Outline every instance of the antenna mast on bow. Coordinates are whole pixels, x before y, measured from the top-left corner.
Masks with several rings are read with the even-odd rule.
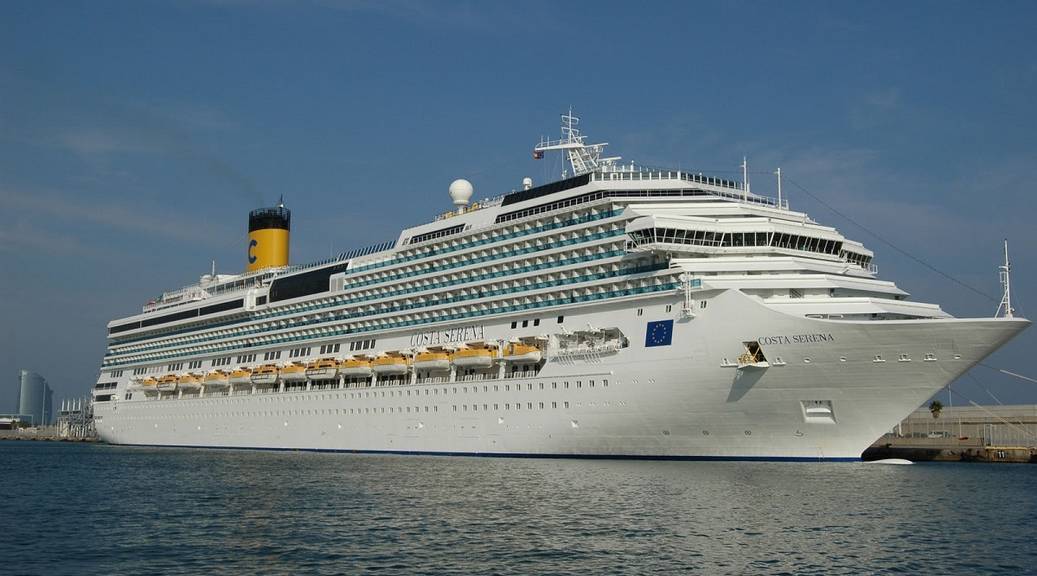
[[[1000,281],[1003,288],[1003,295],[1002,300],[995,314],[995,317],[1001,316],[1004,309],[1003,318],[1014,318],[1014,309],[1011,303],[1011,288],[1010,275],[1011,269],[1008,251],[1008,242],[1004,239],[1004,264],[999,266],[1000,272]]]

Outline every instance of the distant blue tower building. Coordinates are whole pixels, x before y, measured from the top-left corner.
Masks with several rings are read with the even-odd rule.
[[[32,425],[47,425],[53,420],[53,405],[52,391],[44,378],[37,373],[22,369],[20,373],[20,382],[18,408],[18,413],[24,417],[31,418]]]

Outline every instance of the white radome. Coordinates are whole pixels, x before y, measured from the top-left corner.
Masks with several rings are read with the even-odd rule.
[[[449,193],[454,205],[460,206],[464,206],[468,204],[474,192],[474,187],[467,179],[457,179],[452,182],[449,187]]]

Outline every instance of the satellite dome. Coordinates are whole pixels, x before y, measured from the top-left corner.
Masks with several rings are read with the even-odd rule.
[[[474,191],[473,185],[466,179],[457,179],[452,182],[449,187],[449,193],[454,205],[461,206],[466,206],[468,203]]]

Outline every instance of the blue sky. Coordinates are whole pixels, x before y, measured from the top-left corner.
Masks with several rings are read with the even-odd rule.
[[[214,258],[223,272],[243,269],[246,212],[283,194],[294,213],[292,257],[296,263],[395,237],[401,226],[418,223],[449,206],[445,188],[457,176],[472,180],[478,198],[510,191],[527,175],[540,182],[554,177],[558,162],[533,162],[529,150],[541,135],[557,135],[558,114],[572,105],[590,137],[611,142],[610,151],[641,163],[734,174],[744,154],[761,173],[782,166],[792,205],[874,248],[880,275],[959,316],[991,316],[997,304],[925,269],[823,207],[794,187],[798,184],[890,242],[987,294],[999,296],[996,271],[1003,236],[1013,244],[1017,309],[1032,312],[1037,273],[1034,195],[1037,191],[1037,34],[1037,5],[1031,2],[967,3],[936,2],[842,3],[810,2],[620,3],[202,0],[169,2],[0,2],[0,376],[0,412],[12,401],[19,367],[40,371],[62,396],[85,393],[96,377],[107,320],[136,312],[150,297],[197,280]],[[1037,402],[1037,387],[980,367],[954,388],[977,402]],[[989,360],[989,364],[1037,377],[1028,360],[1037,343],[1037,331],[1030,330]],[[755,175],[754,192],[773,190],[773,179]]]

